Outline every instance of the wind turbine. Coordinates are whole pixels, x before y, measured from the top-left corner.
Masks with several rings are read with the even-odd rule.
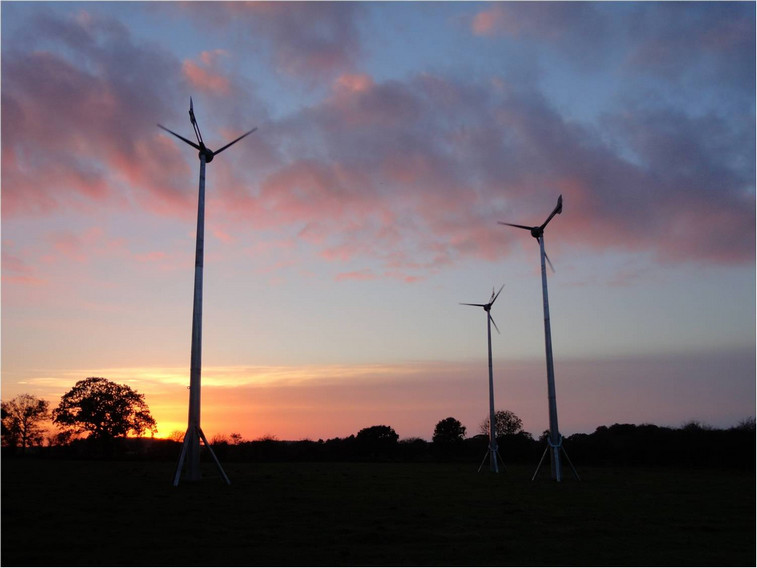
[[[188,427],[184,437],[182,448],[173,483],[176,487],[179,482],[185,458],[188,458],[188,467],[187,480],[194,481],[201,479],[199,454],[200,450],[199,446],[200,438],[208,449],[226,483],[230,484],[229,480],[200,426],[201,388],[202,304],[204,241],[205,175],[206,164],[211,162],[215,156],[258,129],[253,128],[216,151],[211,150],[205,146],[194,114],[192,98],[190,97],[189,117],[197,140],[197,144],[159,124],[157,126],[198,150],[200,163],[198,210],[197,222],[193,309],[189,398]]]
[[[463,305],[481,307],[485,310],[487,317],[488,355],[489,377],[489,447],[487,452],[479,467],[479,472],[488,455],[490,460],[490,472],[499,473],[497,458],[498,452],[496,437],[496,429],[494,403],[493,374],[492,356],[491,325],[500,333],[490,313],[492,306],[504,287],[504,283],[501,288],[495,293],[493,288],[489,302],[485,304],[475,303],[460,303]]]
[[[498,222],[500,224],[523,229],[530,231],[531,235],[539,242],[540,247],[541,269],[543,297],[544,323],[548,389],[549,417],[549,434],[548,445],[543,454],[532,479],[536,477],[548,450],[552,449],[551,456],[551,470],[552,476],[557,482],[561,481],[560,448],[562,450],[577,479],[578,475],[562,445],[562,437],[559,432],[556,399],[550,322],[547,283],[546,261],[554,273],[554,268],[546,254],[544,244],[544,231],[547,225],[556,214],[562,214],[562,195],[560,195],[555,208],[542,225],[538,226],[527,226],[510,223]]]

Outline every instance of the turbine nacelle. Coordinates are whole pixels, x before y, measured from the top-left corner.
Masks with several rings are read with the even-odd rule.
[[[537,240],[543,236],[544,230],[547,225],[556,214],[562,214],[562,195],[559,195],[557,204],[555,208],[542,225],[538,226],[528,226],[503,222],[497,222],[500,224],[529,230],[532,236],[537,239]]]
[[[498,333],[500,332],[490,313],[492,306],[501,292],[504,287],[504,283],[500,288],[495,294],[494,287],[492,290],[492,294],[489,302],[485,304],[477,303],[460,303],[460,305],[465,305],[469,306],[482,307],[488,315],[488,319],[494,326]]]
[[[206,164],[211,162],[216,155],[250,134],[256,131],[257,127],[253,128],[216,151],[213,151],[206,147],[202,138],[201,132],[198,125],[194,114],[192,98],[190,96],[190,106],[189,111],[190,121],[193,127],[197,141],[196,143],[159,124],[157,126],[198,150],[198,156],[201,161],[204,156]]]
[[[562,213],[563,200],[562,195],[559,195],[556,207],[541,226],[528,226],[504,222],[499,221],[498,224],[524,229],[530,231],[530,234],[538,241],[543,238],[544,230],[549,222],[550,222],[555,215]],[[545,258],[550,268],[554,273],[554,269],[551,262],[545,251]]]

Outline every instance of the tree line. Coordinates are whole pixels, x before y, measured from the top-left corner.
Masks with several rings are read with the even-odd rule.
[[[48,402],[26,393],[2,404],[2,443],[4,455],[22,455],[31,447],[37,455],[72,458],[117,457],[121,459],[177,459],[182,433],[171,439],[141,438],[144,433],[154,434],[157,427],[143,396],[130,388],[101,378],[89,378],[79,382],[62,397],[59,405],[51,410]],[[238,433],[214,436],[212,445],[220,460],[228,461],[480,461],[488,449],[489,417],[480,423],[476,434],[467,437],[467,428],[453,416],[436,423],[431,442],[418,438],[400,439],[392,427],[385,425],[367,426],[349,437],[324,440],[279,441],[273,435],[247,441]],[[749,418],[729,429],[717,429],[694,421],[675,428],[652,425],[616,424],[598,427],[592,434],[575,434],[564,439],[564,445],[575,465],[670,465],[755,468],[755,419]],[[522,420],[508,409],[495,412],[495,429],[500,453],[506,463],[536,463],[547,444],[547,430],[537,439],[523,429]],[[51,421],[59,430],[50,434],[44,426]]]
[[[3,401],[1,406],[2,426],[2,448],[19,449],[22,454],[29,448],[42,445],[55,446],[64,446],[70,443],[77,437],[83,435],[105,447],[110,446],[114,440],[130,435],[139,436],[146,432],[155,433],[157,428],[143,395],[127,386],[98,377],[91,377],[77,382],[74,387],[63,395],[58,406],[51,410],[49,402],[28,394],[22,394],[7,402]],[[57,432],[50,433],[45,426],[50,420],[57,428]]]

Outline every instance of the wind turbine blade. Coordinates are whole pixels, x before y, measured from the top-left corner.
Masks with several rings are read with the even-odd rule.
[[[553,217],[557,214],[561,214],[562,210],[562,195],[559,195],[557,204],[555,208],[544,223],[539,227],[543,230]]]
[[[491,315],[489,315],[489,319],[492,324],[495,328],[497,332],[497,333],[501,335],[501,333],[493,319]]]
[[[548,256],[545,251],[545,257],[546,261],[550,268],[553,273],[555,273],[556,272]]]
[[[197,144],[172,131],[169,129],[159,124],[157,124],[157,126],[173,135],[178,138],[197,149],[197,150],[201,150],[200,146]]]
[[[190,97],[190,107],[189,111],[190,121],[193,127],[198,142],[201,146],[204,145],[200,130],[193,111],[193,103],[191,95]]]
[[[215,156],[216,155],[250,134],[256,131],[258,127],[255,127],[221,148],[220,149],[213,152]]]
[[[487,304],[469,303],[458,303],[461,305],[472,306],[481,307],[485,307],[489,304]]]
[[[491,304],[493,304],[494,303],[501,292],[505,285],[503,284],[499,290],[493,298],[490,303]]]
[[[498,222],[498,224],[506,225],[508,226],[520,228],[531,231],[531,230],[536,227],[530,227],[522,225],[509,223],[503,222]]]

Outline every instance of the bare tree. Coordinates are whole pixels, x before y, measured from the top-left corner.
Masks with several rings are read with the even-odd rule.
[[[226,435],[221,433],[216,433],[218,434],[214,434],[210,441],[211,445],[214,446],[224,445],[228,445],[229,441]]]
[[[522,431],[523,427],[522,420],[512,412],[508,410],[500,410],[495,412],[495,423],[496,433],[497,437],[512,434],[516,434]],[[480,433],[488,435],[489,433],[489,416],[480,424]]]
[[[49,419],[49,403],[32,395],[22,394],[7,402],[2,402],[2,445],[9,447],[21,447],[23,452],[28,447],[41,444],[44,437],[45,429],[40,425]]]
[[[174,430],[169,434],[168,439],[172,441],[180,443],[183,441],[185,433],[183,430]]]

